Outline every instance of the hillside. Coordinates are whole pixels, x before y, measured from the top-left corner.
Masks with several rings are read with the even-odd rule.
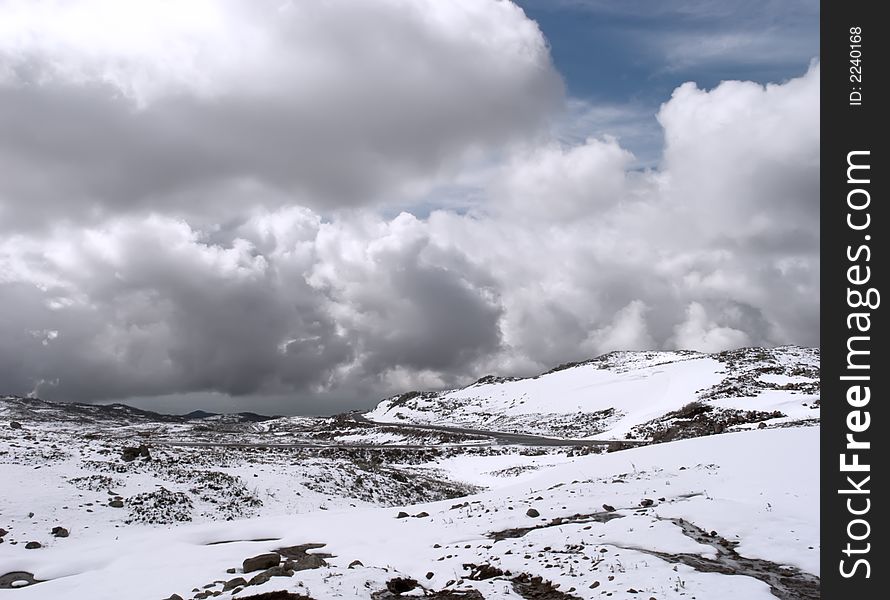
[[[774,348],[750,348],[708,355],[694,352],[614,352],[589,361],[567,364],[532,378],[486,377],[464,388],[439,392],[410,392],[384,400],[363,416],[377,422],[437,425],[576,438],[614,439],[672,439],[742,428],[787,425],[819,418],[819,349],[788,346]]]

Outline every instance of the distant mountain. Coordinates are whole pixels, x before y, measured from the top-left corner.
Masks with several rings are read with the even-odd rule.
[[[228,414],[220,414],[197,410],[184,415],[171,415],[140,409],[122,403],[102,404],[72,403],[45,401],[37,398],[27,398],[16,396],[0,396],[0,416],[12,420],[25,420],[31,422],[46,422],[92,424],[110,424],[127,425],[153,423],[186,423],[197,420],[210,420],[228,423],[251,423],[262,422],[278,418],[247,412]]]
[[[487,376],[464,388],[439,392],[409,392],[383,400],[364,417],[377,422],[436,425],[544,435],[569,438],[629,439],[654,439],[658,441],[716,433],[729,429],[775,427],[819,418],[819,349],[791,346],[771,348],[748,348],[712,354],[687,351],[663,352],[613,352],[591,360],[564,364],[532,378],[510,378]]]
[[[181,416],[187,420],[203,419],[210,417],[217,416],[218,413],[214,413],[201,410],[196,410],[185,414]]]

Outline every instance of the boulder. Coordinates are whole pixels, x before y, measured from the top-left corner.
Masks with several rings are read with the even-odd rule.
[[[413,590],[419,586],[418,582],[416,580],[409,578],[395,578],[388,581],[386,585],[388,591],[394,594],[401,594]]]
[[[243,572],[246,573],[263,570],[273,567],[278,566],[281,558],[278,553],[267,553],[248,558],[243,561]]]
[[[268,571],[264,571],[257,574],[248,581],[247,586],[254,586],[261,585],[267,582],[271,579],[272,575]]]
[[[231,579],[226,582],[223,587],[223,591],[227,591],[235,588],[241,586],[247,586],[247,581],[242,577],[237,577],[232,579]]]
[[[42,547],[41,543],[34,541],[30,541],[32,542],[28,542],[25,546],[26,549],[38,549]]]
[[[134,460],[138,457],[142,457],[146,459],[151,459],[149,448],[143,444],[137,447],[123,447],[121,458],[126,462],[130,462]]]
[[[66,528],[59,526],[55,526],[57,527],[53,527],[51,531],[52,535],[58,538],[64,538],[69,536],[69,532]]]
[[[539,511],[533,508],[529,508],[526,513],[527,516],[532,518],[539,517],[540,515]]]

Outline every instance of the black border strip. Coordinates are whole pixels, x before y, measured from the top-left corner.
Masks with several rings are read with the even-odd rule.
[[[887,200],[887,159],[882,137],[887,135],[883,115],[890,109],[886,89],[888,25],[879,15],[880,2],[821,2],[821,313],[822,407],[821,442],[821,561],[823,599],[868,599],[889,597],[890,566],[886,562],[886,511],[890,509],[886,495],[876,488],[889,489],[881,457],[886,455],[890,424],[885,407],[888,402],[888,369],[881,350],[889,342],[884,308],[877,297],[887,289],[886,238],[889,234]],[[848,174],[848,160],[858,166]],[[848,433],[857,444],[848,447]],[[875,306],[854,306],[861,301]],[[857,462],[868,469],[852,465]]]

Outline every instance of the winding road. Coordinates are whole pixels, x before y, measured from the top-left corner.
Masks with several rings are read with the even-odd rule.
[[[425,444],[393,444],[322,442],[293,442],[285,443],[263,442],[210,442],[198,441],[166,442],[166,445],[193,447],[273,448],[340,449],[379,449],[383,450],[410,449],[414,450],[435,447],[470,447],[504,445],[518,445],[536,447],[599,447],[619,443],[626,446],[644,445],[649,442],[632,440],[609,440],[557,438],[528,434],[484,430],[471,428],[409,423],[396,423],[371,421],[358,411],[345,416],[347,421],[354,421],[360,430],[370,427],[395,427],[407,430],[433,431],[464,436],[474,436],[483,440],[465,443]]]

